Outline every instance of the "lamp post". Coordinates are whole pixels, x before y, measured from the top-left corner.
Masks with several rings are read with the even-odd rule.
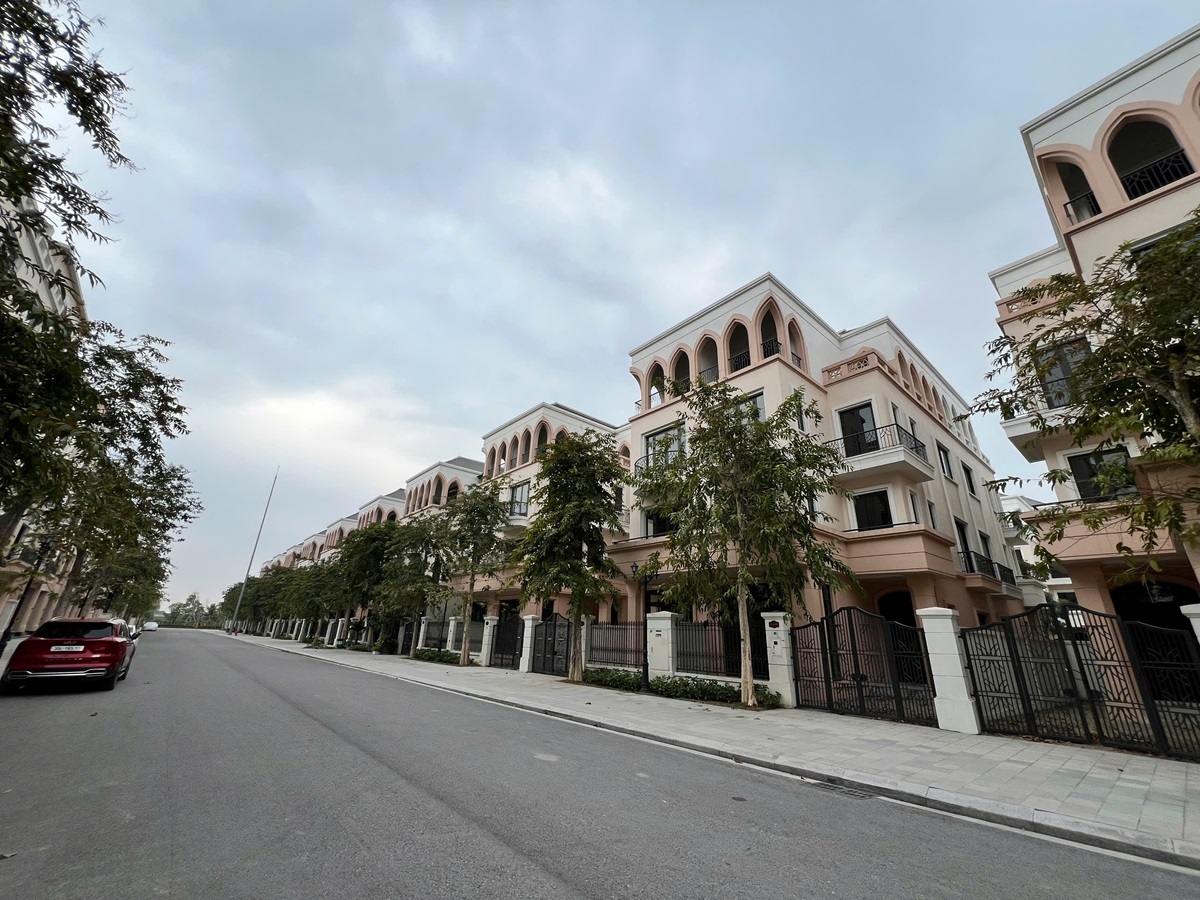
[[[631,566],[631,575],[641,583],[641,598],[643,614],[642,641],[643,645],[642,680],[642,690],[648,692],[650,687],[648,660],[648,597],[647,593],[648,585],[654,579],[654,574],[645,574],[638,576],[639,566],[635,561]]]

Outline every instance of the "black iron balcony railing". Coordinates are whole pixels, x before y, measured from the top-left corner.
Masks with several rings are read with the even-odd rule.
[[[1001,580],[996,570],[997,564],[984,554],[971,550],[960,553],[960,558],[965,572],[982,575],[997,581]],[[1010,579],[1012,574],[1008,569]]]
[[[698,374],[699,381],[706,383],[711,383],[717,381],[719,377],[719,369],[718,365],[714,365],[700,370]]]
[[[847,435],[824,443],[830,446],[836,446],[846,458],[854,457],[884,449],[902,446],[923,460],[928,461],[926,445],[904,428],[895,424],[891,424],[865,432]]]
[[[1130,200],[1135,199],[1192,174],[1194,170],[1184,151],[1179,149],[1157,158],[1135,169],[1120,175],[1120,180]]]
[[[512,516],[528,516],[528,501],[524,500],[511,500],[509,503],[509,514]]]
[[[1061,378],[1042,381],[1042,393],[1048,409],[1057,409],[1072,405],[1076,402],[1076,393],[1072,388],[1069,378]]]
[[[1063,205],[1068,221],[1072,224],[1078,224],[1100,214],[1101,210],[1099,205],[1095,198],[1094,193],[1090,191],[1070,199]]]
[[[664,398],[664,392],[660,389],[653,389],[649,395],[649,407],[652,409],[662,405]]]
[[[762,352],[764,359],[772,356],[777,355],[781,352],[782,346],[780,342],[776,339],[770,339],[762,343]]]
[[[642,401],[638,400],[634,402],[634,406],[635,412],[641,412],[642,408]]]
[[[679,449],[671,449],[669,450],[659,450],[654,453],[648,454],[638,459],[634,464],[634,469],[635,473],[640,472],[647,468],[658,464],[667,462],[677,457],[679,453]]]
[[[802,359],[800,355],[792,351],[791,356],[792,363],[798,368],[803,368],[803,363]]]
[[[1013,570],[1009,567],[997,562],[994,566],[999,579],[1002,583],[1015,586],[1016,580]]]
[[[729,367],[731,372],[735,372],[748,367],[751,363],[751,358],[749,350],[747,350],[731,356],[729,360]]]

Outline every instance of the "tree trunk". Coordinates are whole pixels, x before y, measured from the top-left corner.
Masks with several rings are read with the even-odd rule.
[[[572,604],[571,615],[571,647],[568,680],[573,683],[581,683],[583,679],[583,674],[581,613],[575,604]]]
[[[473,571],[469,575],[468,591],[463,597],[460,608],[461,630],[462,628],[461,649],[459,661],[459,666],[470,666],[470,651],[469,628],[472,602],[475,585],[475,575]]]
[[[420,630],[421,626],[420,617],[413,617],[409,625],[413,630],[413,634],[410,643],[409,655],[410,660],[414,655],[418,648],[418,640],[420,636]]]
[[[753,673],[749,626],[748,593],[745,582],[749,574],[745,556],[745,537],[741,499],[737,503],[737,514],[739,531],[738,554],[738,588],[737,595],[739,634],[741,649],[741,687],[743,704],[752,708],[757,705],[754,689]]]
[[[11,507],[0,514],[0,553],[7,550],[21,520],[29,508],[28,500],[22,497],[14,498]]]

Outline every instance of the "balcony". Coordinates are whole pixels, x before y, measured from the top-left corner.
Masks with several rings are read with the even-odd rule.
[[[750,366],[751,362],[751,357],[749,349],[733,355],[729,359],[729,369],[731,373],[739,371]]]
[[[1188,176],[1194,171],[1183,149],[1176,149],[1120,176],[1120,181],[1130,200],[1135,199]]]
[[[719,367],[715,364],[711,366],[700,370],[698,374],[699,381],[703,383],[711,383],[717,381],[719,377]]]
[[[969,575],[980,575],[993,581],[1015,587],[1016,583],[1015,574],[1011,568],[995,561],[983,554],[975,551],[966,551],[959,554],[963,571]]]
[[[782,347],[781,343],[776,339],[770,339],[762,343],[762,354],[764,359],[780,354]]]
[[[1028,462],[1039,462],[1044,460],[1044,454],[1040,446],[1039,431],[1033,421],[1035,415],[1047,413],[1073,405],[1077,396],[1070,384],[1070,379],[1062,378],[1043,381],[1040,392],[1032,398],[1031,408],[1015,410],[1001,414],[1002,426],[1006,435]],[[1048,423],[1054,424],[1052,417],[1047,416]]]
[[[901,475],[915,482],[931,481],[934,476],[934,469],[928,458],[926,446],[911,433],[899,425],[891,424],[870,431],[848,435],[824,443],[838,449],[847,462],[847,471],[838,477],[840,481],[849,482],[884,475]]]
[[[529,502],[525,500],[511,500],[509,503],[509,515],[513,517],[528,517]]]
[[[1101,210],[1099,205],[1095,198],[1094,193],[1090,191],[1086,193],[1070,199],[1063,205],[1068,222],[1073,225],[1081,223],[1100,214]]]
[[[670,450],[661,450],[651,454],[648,454],[638,459],[634,464],[634,470],[635,474],[639,473],[648,468],[661,463],[667,462],[676,458],[679,453],[679,449],[672,449]]]

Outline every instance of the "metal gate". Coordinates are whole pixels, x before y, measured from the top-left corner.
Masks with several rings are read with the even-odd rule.
[[[532,659],[532,670],[536,673],[559,675],[566,675],[568,671],[571,636],[571,625],[568,619],[556,613],[551,617],[537,624],[534,629],[534,639]]]
[[[522,653],[525,624],[520,617],[514,615],[497,623],[494,638],[494,647],[491,661],[491,665],[495,667],[518,670]]]
[[[1156,627],[1074,606],[1059,608],[1046,604],[996,623],[961,632],[981,721],[984,730],[1078,741],[1097,741],[1115,747],[1156,752],[1200,760],[1200,649],[1191,631]]]
[[[792,629],[798,705],[848,714],[892,719],[919,724],[937,726],[933,684],[923,630],[888,620],[855,607],[844,607],[822,620]]]

